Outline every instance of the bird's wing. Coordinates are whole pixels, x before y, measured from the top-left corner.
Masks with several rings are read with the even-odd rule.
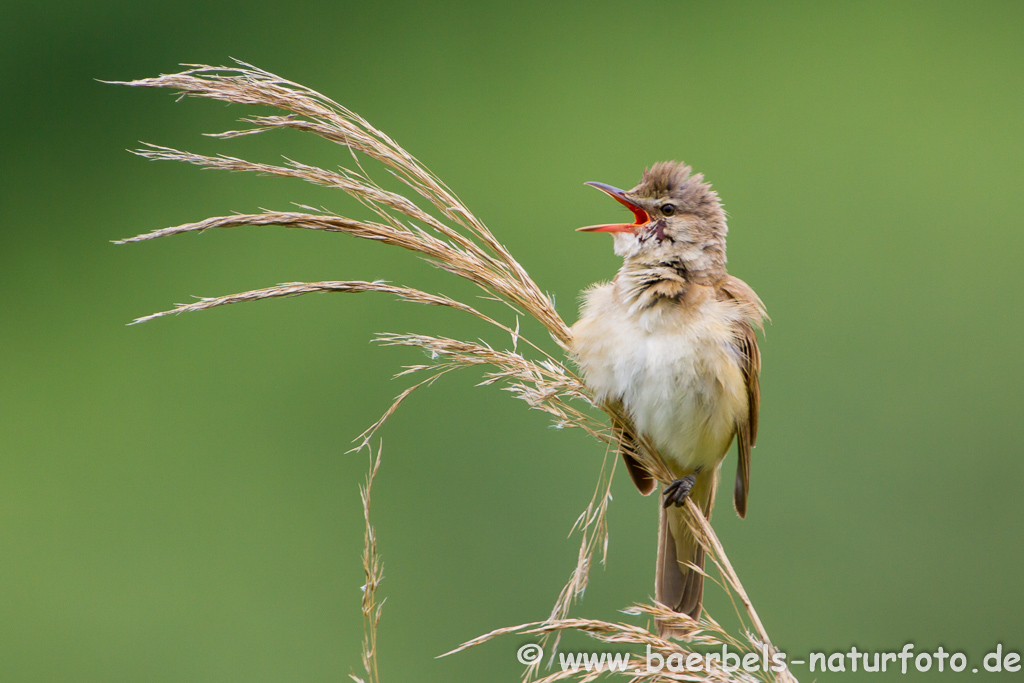
[[[736,429],[738,440],[738,466],[734,494],[734,503],[739,517],[745,517],[750,486],[750,465],[751,451],[756,443],[760,397],[759,381],[760,363],[760,355],[753,327],[748,323],[743,323],[738,327],[734,342],[740,352],[741,358],[741,367],[746,382],[748,405],[747,416],[737,422]]]
[[[759,378],[761,363],[754,326],[761,327],[762,321],[767,316],[762,302],[747,284],[736,278],[730,276],[721,287],[721,291],[729,298],[739,303],[746,313],[745,319],[735,325],[732,342],[738,352],[747,390],[748,407],[746,415],[737,421],[736,428],[738,444],[738,464],[734,495],[734,505],[740,517],[745,517],[750,487],[750,467],[751,453],[756,441],[760,399]]]
[[[618,449],[622,456],[628,472],[634,484],[642,495],[648,495],[655,489],[657,482],[655,478],[640,462],[636,457],[640,452],[641,447],[630,423],[613,418],[613,429],[618,439]],[[621,401],[609,401],[608,407],[612,410],[613,415],[626,413]]]

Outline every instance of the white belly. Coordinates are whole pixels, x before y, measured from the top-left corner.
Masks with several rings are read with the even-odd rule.
[[[737,416],[746,409],[745,384],[735,351],[731,345],[731,325],[738,312],[731,303],[712,300],[686,311],[673,304],[661,304],[645,312],[633,313],[615,300],[612,284],[589,290],[582,318],[573,328],[573,351],[584,372],[586,382],[598,399],[621,399],[639,432],[649,437],[680,477],[699,467],[709,468],[720,464],[733,438]]]

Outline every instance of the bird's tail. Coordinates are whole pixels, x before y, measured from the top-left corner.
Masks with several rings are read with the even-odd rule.
[[[661,509],[659,521],[659,536],[655,592],[657,601],[681,613],[697,618],[701,610],[703,590],[703,575],[687,565],[693,565],[703,570],[704,564],[704,551],[683,518],[683,510],[674,506]],[[718,468],[698,475],[690,495],[709,521],[719,478]],[[663,638],[685,638],[691,633],[689,629],[658,621],[657,625],[659,636]]]

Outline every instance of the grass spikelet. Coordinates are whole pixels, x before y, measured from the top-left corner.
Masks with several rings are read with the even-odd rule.
[[[360,492],[365,522],[363,562],[365,582],[362,588],[362,608],[364,631],[364,638],[361,657],[366,678],[350,674],[351,678],[358,683],[380,683],[377,661],[377,635],[384,602],[377,602],[377,592],[383,579],[383,563],[377,551],[376,535],[370,519],[371,491],[372,485],[380,467],[383,447],[381,443],[378,447],[376,457],[370,448],[370,466],[364,485],[360,486]]]

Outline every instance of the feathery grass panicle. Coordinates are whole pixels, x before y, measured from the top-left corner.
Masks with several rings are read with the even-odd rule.
[[[350,674],[351,678],[358,683],[380,683],[377,662],[377,634],[384,601],[377,602],[377,591],[383,579],[383,564],[377,550],[376,534],[370,519],[371,491],[373,482],[380,467],[383,447],[379,443],[375,457],[370,448],[370,466],[364,485],[360,485],[360,495],[362,503],[365,523],[363,562],[365,582],[362,588],[363,595],[362,608],[364,627],[364,638],[361,656],[366,679]]]
[[[192,66],[178,73],[120,83],[127,86],[169,88],[184,96],[277,108],[283,114],[242,118],[251,127],[211,135],[222,140],[284,128],[311,133],[348,148],[354,166],[328,170],[285,158],[281,165],[257,163],[226,155],[206,156],[147,143],[134,153],[149,159],[180,161],[209,168],[294,178],[346,192],[374,212],[378,221],[360,221],[322,210],[227,215],[157,230],[119,241],[123,244],[212,229],[267,225],[342,233],[405,249],[479,286],[488,298],[507,304],[516,325],[495,319],[456,299],[382,281],[293,282],[224,296],[206,298],[136,319],[135,324],[163,316],[245,302],[326,292],[391,294],[405,301],[452,308],[467,313],[509,335],[512,350],[498,350],[485,343],[416,334],[379,334],[375,341],[381,344],[417,347],[429,353],[432,362],[406,367],[397,376],[418,374],[427,376],[401,393],[379,420],[358,437],[356,449],[368,447],[375,433],[415,389],[429,385],[448,372],[470,366],[489,366],[481,385],[498,384],[532,408],[549,414],[557,427],[578,427],[606,445],[605,461],[592,500],[571,528],[582,536],[576,565],[546,620],[494,630],[451,651],[455,653],[505,634],[534,634],[551,647],[553,659],[560,634],[568,630],[582,631],[603,642],[646,647],[664,655],[690,653],[686,646],[659,638],[655,632],[636,625],[568,617],[570,610],[585,590],[594,556],[600,550],[602,563],[608,548],[607,514],[618,451],[628,452],[664,485],[674,478],[650,442],[638,437],[627,415],[618,404],[597,405],[579,376],[562,361],[520,333],[519,315],[529,315],[541,323],[561,350],[568,352],[571,333],[548,297],[510,253],[444,183],[386,135],[358,115],[314,90],[239,61],[232,67]],[[693,632],[693,643],[712,645],[726,644],[743,651],[775,651],[762,624],[711,527],[691,501],[687,501],[687,519],[719,573],[719,584],[751,625],[739,636],[730,635],[705,612],[697,621],[656,604],[631,607],[626,614],[680,623]],[[367,679],[352,677],[362,683],[378,683],[376,634],[383,604],[375,600],[382,569],[369,516],[370,487],[381,463],[379,447],[361,492],[366,523],[363,663]],[[788,671],[750,673],[713,667],[700,674],[628,672],[631,680],[794,681]],[[409,188],[416,199],[381,188],[366,172],[358,155],[377,161]],[[557,671],[537,680],[592,680],[602,673]],[[523,676],[534,680],[541,664],[538,659]],[[592,407],[606,412],[608,422],[595,418]]]
[[[183,161],[207,167],[300,178],[313,183],[340,188],[373,209],[386,223],[347,221],[342,231],[372,239],[383,239],[418,252],[530,313],[545,325],[559,344],[566,347],[570,333],[547,297],[510,253],[446,186],[389,137],[356,114],[319,93],[242,62],[235,67],[212,67],[198,64],[180,73],[119,83],[127,86],[172,88],[184,96],[210,98],[234,103],[271,106],[291,113],[285,116],[255,117],[244,120],[256,127],[243,131],[229,131],[219,135],[226,138],[286,127],[310,132],[381,162],[451,223],[445,223],[404,196],[383,190],[363,172],[343,167],[337,173],[291,161],[282,167],[255,163],[230,157],[209,157],[158,146],[148,146],[135,152],[147,158]],[[421,222],[436,232],[439,238],[400,222],[395,212]],[[159,232],[137,237],[132,241],[163,236]]]

